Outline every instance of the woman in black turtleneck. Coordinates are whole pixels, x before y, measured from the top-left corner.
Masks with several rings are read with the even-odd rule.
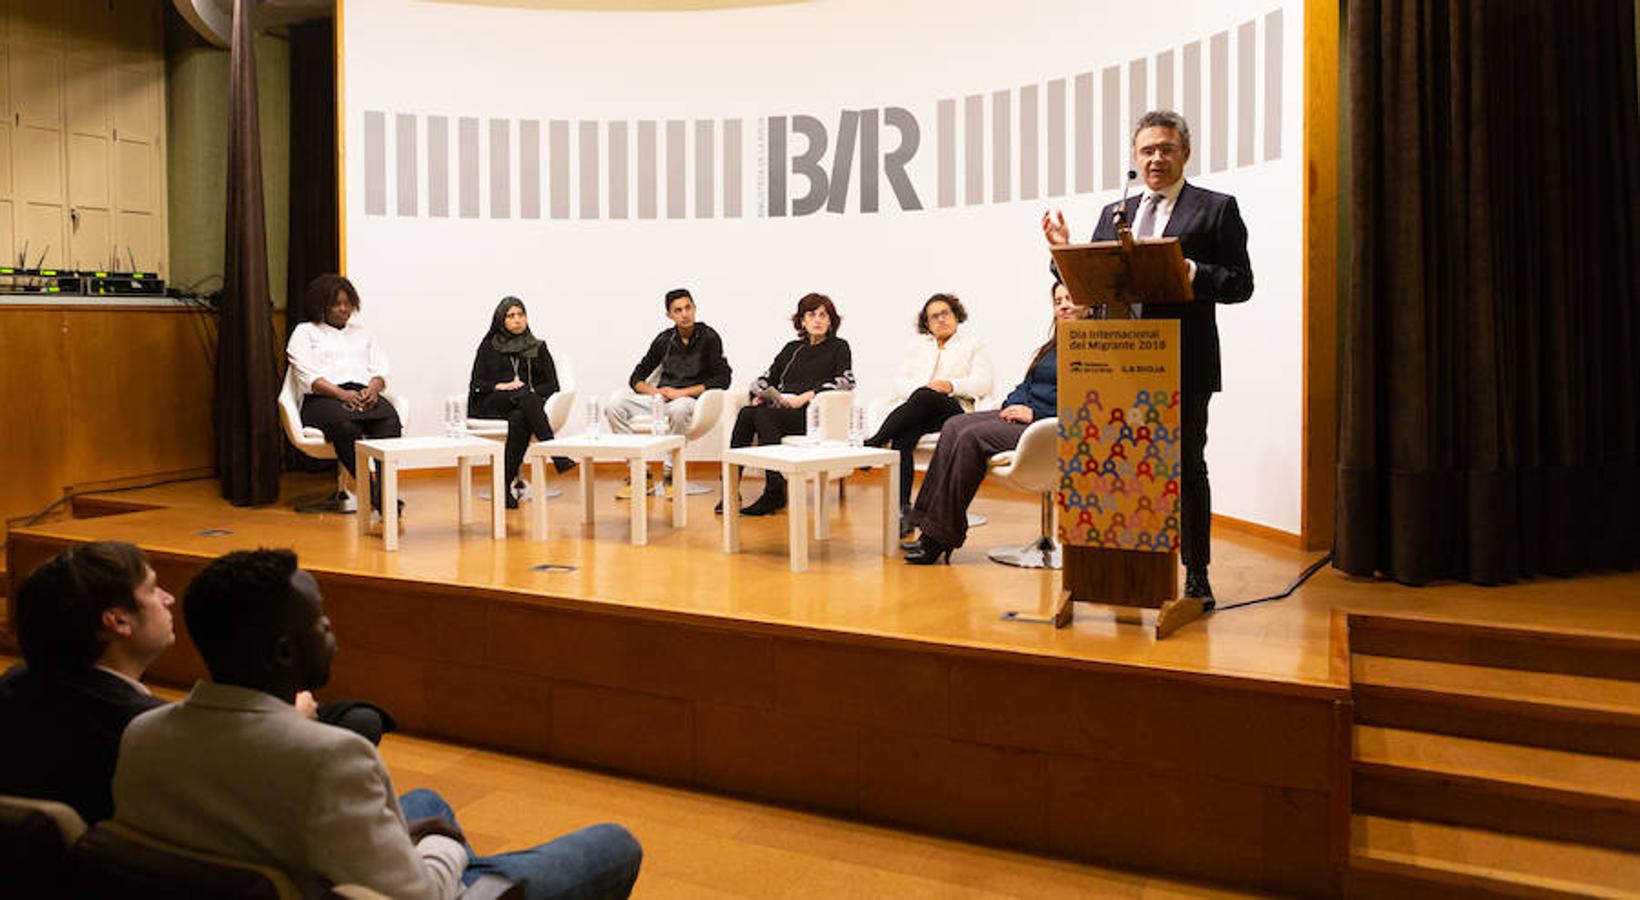
[[[819,391],[854,389],[851,351],[847,342],[836,336],[842,320],[829,296],[812,292],[801,299],[791,321],[799,337],[781,348],[767,372],[751,386],[751,404],[741,409],[734,424],[731,439],[731,447],[751,446],[754,442],[765,445],[778,445],[783,436],[801,434],[806,430],[807,406]],[[769,515],[787,506],[786,479],[779,472],[767,472],[763,495],[740,512],[748,516]],[[739,497],[725,499],[739,503]]]
[[[508,295],[496,308],[489,331],[477,348],[470,382],[469,415],[481,418],[505,418],[509,424],[505,450],[506,507],[517,508],[516,492],[513,488],[531,439],[548,440],[555,436],[545,413],[545,400],[560,388],[552,357],[545,344],[529,330],[526,308],[520,299]],[[570,460],[554,458],[555,467],[561,472],[574,465]]]

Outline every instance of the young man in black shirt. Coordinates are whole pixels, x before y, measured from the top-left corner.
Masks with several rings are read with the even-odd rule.
[[[679,288],[666,292],[665,311],[673,326],[657,334],[629,377],[631,393],[609,407],[606,415],[614,432],[632,433],[634,417],[650,415],[655,395],[661,398],[667,433],[680,434],[687,429],[697,398],[709,388],[729,388],[732,370],[724,354],[721,337],[710,326],[696,320],[696,307],[689,290]],[[629,491],[624,489],[619,496],[630,496]],[[671,471],[664,472],[669,484]]]

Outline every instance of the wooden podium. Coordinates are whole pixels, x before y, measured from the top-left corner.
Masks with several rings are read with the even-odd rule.
[[[1059,458],[1061,479],[1057,495],[1063,551],[1062,590],[1053,621],[1056,628],[1070,625],[1077,601],[1136,609],[1117,619],[1132,621],[1143,608],[1156,608],[1155,637],[1162,638],[1205,613],[1201,600],[1178,597],[1178,552],[1180,529],[1180,321],[1171,319],[1135,319],[1131,313],[1132,304],[1185,303],[1194,297],[1178,239],[1135,240],[1125,223],[1117,222],[1118,241],[1052,246],[1051,252],[1064,284],[1077,304],[1104,308],[1106,317],[1059,324]]]

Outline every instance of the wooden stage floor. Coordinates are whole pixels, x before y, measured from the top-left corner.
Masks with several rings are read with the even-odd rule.
[[[647,547],[629,545],[627,504],[612,497],[620,481],[611,470],[597,480],[597,519],[579,525],[577,480],[560,478],[548,536],[531,535],[528,509],[508,513],[509,538],[493,541],[486,521],[458,527],[452,472],[419,472],[401,484],[409,509],[399,552],[386,553],[378,536],[357,536],[354,516],[296,514],[290,501],[334,483],[320,476],[288,476],[281,505],[241,510],[221,502],[210,480],[78,498],[79,515],[11,531],[6,552],[14,576],[70,542],[127,539],[147,549],[164,584],[177,593],[208,558],[238,547],[293,546],[318,578],[341,646],[331,690],[382,701],[408,732],[998,846],[1251,888],[1308,895],[1337,893],[1350,846],[1351,695],[1335,609],[1640,635],[1640,575],[1609,575],[1492,588],[1452,585],[1418,588],[1345,578],[1325,568],[1288,599],[1217,612],[1162,641],[1098,608],[1083,608],[1070,629],[1005,620],[1006,612],[1044,615],[1058,594],[1059,574],[991,564],[985,548],[1027,543],[1038,528],[1036,499],[987,488],[973,506],[989,518],[948,566],[912,567],[881,551],[882,476],[854,474],[826,542],[812,542],[808,572],[788,571],[785,516],[743,520],[741,554],[725,555],[715,493],[687,498],[689,525],[674,529],[666,502],[652,506]],[[1320,555],[1220,527],[1215,531],[1213,579],[1222,607],[1279,592]],[[157,681],[186,685],[202,668],[180,627],[178,644],[150,670]],[[713,481],[714,467],[696,467],[696,480]]]
[[[1044,625],[1003,620],[1006,612],[1044,616],[1060,589],[1058,573],[1001,566],[985,559],[986,548],[1024,544],[1035,534],[1037,503],[1017,493],[987,488],[972,509],[989,517],[947,566],[913,567],[881,554],[878,517],[883,477],[860,472],[849,479],[848,500],[834,511],[830,540],[811,542],[811,570],[797,575],[787,569],[786,518],[742,519],[742,553],[723,553],[721,518],[711,513],[718,494],[690,496],[687,527],[672,528],[668,501],[651,500],[648,546],[628,543],[627,501],[613,499],[620,478],[600,471],[596,519],[590,527],[578,522],[578,486],[573,476],[558,480],[566,495],[551,500],[550,540],[535,539],[526,509],[507,512],[509,539],[495,542],[487,533],[487,501],[475,502],[476,524],[457,526],[454,492],[447,476],[413,475],[404,481],[408,523],[398,553],[384,552],[379,536],[357,537],[353,515],[297,514],[289,504],[334,482],[319,476],[287,475],[280,506],[239,509],[220,501],[214,481],[194,481],[131,492],[90,496],[110,504],[155,507],[116,516],[49,521],[21,533],[72,541],[127,539],[155,552],[208,556],[251,545],[293,547],[310,570],[507,592],[520,598],[541,597],[1080,660],[1115,662],[1190,672],[1229,674],[1300,684],[1341,686],[1329,667],[1329,618],[1333,609],[1431,615],[1491,623],[1640,634],[1640,573],[1545,580],[1498,588],[1454,584],[1420,588],[1349,578],[1325,566],[1289,599],[1218,612],[1162,641],[1096,607],[1080,606],[1074,627],[1058,631]],[[1277,593],[1321,555],[1220,526],[1214,533],[1212,578],[1221,606]],[[716,466],[697,465],[692,472],[698,482],[716,476]],[[542,564],[571,567],[571,571],[535,571]]]

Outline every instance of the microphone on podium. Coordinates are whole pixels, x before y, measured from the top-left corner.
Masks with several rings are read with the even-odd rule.
[[[1133,183],[1136,179],[1138,173],[1133,169],[1128,169],[1126,175],[1126,180],[1124,184],[1124,191],[1121,201],[1114,209],[1112,213],[1112,226],[1118,229],[1125,225],[1129,225],[1127,218],[1126,202],[1129,196]]]

